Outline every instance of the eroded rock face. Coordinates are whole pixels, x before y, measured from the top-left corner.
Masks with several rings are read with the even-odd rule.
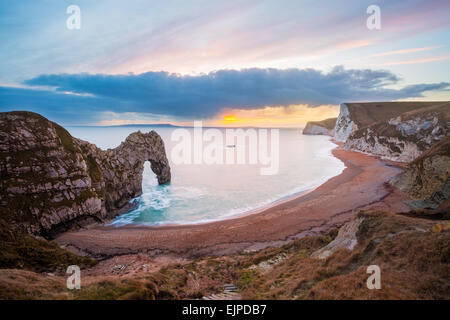
[[[353,110],[349,109],[345,104],[341,105],[341,113],[337,121],[335,139],[339,141],[344,141],[344,149],[357,151],[395,161],[404,162],[411,162],[436,143],[443,139],[450,130],[450,103],[438,103],[421,106],[416,104],[410,105],[391,103],[387,105],[381,104],[361,104],[351,105]],[[396,116],[390,118],[391,114]],[[409,111],[401,112],[410,109]]]
[[[416,116],[408,117],[408,115],[403,115],[390,120],[386,123],[378,123],[360,130],[350,135],[344,145],[344,148],[360,151],[395,161],[404,162],[410,162],[417,158],[420,154],[445,137],[450,128],[450,122],[441,121],[445,119],[437,112],[430,111]]]
[[[421,209],[425,208],[436,209],[450,198],[450,136],[448,136],[425,152],[419,157],[409,164],[403,172],[392,179],[391,183],[407,193],[416,200],[408,203],[413,209]]]
[[[144,162],[149,160],[160,184],[170,182],[170,169],[162,140],[156,132],[145,133],[137,132],[132,134],[117,148],[104,151],[89,143],[72,137],[65,129],[37,114],[29,112],[9,112],[0,114],[0,218],[5,219],[14,228],[34,234],[50,237],[73,226],[105,221],[120,213],[130,209],[134,205],[129,201],[142,194],[142,177]]]

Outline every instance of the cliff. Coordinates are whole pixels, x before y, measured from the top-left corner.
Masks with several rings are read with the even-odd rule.
[[[345,142],[352,133],[362,128],[369,126],[378,122],[385,122],[406,112],[434,105],[437,103],[435,102],[375,102],[371,103],[342,103],[340,106],[340,113],[336,122],[335,135],[335,139],[341,142]]]
[[[134,205],[130,201],[142,193],[142,177],[144,162],[149,160],[160,184],[170,181],[170,169],[162,140],[156,132],[143,133],[137,132],[132,134],[117,148],[104,151],[89,143],[72,137],[65,129],[41,116],[31,112],[0,112],[0,172],[2,178],[0,184],[0,218],[8,223],[12,229],[49,238],[74,226],[107,220],[122,212],[130,209]]]
[[[382,157],[390,160],[404,162],[411,162],[423,152],[445,137],[450,128],[450,102],[381,102],[379,103],[367,103],[341,104],[341,111],[336,124],[335,133],[335,140],[344,142],[344,148]]]
[[[333,136],[334,134],[334,129],[336,124],[337,118],[331,118],[320,121],[308,121],[303,131],[303,134],[308,135],[328,135]]]
[[[415,200],[407,204],[416,209],[435,209],[441,207],[449,207],[448,200],[450,197],[450,134],[448,136],[435,145],[409,164],[402,173],[392,179],[391,183],[409,194]]]

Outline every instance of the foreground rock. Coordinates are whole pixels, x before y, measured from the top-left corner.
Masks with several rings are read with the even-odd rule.
[[[341,227],[335,239],[326,246],[314,252],[311,256],[312,258],[325,259],[332,255],[332,254],[338,250],[343,249],[353,250],[353,249],[357,244],[357,236],[356,236],[358,229],[362,222],[364,218],[360,216],[360,218],[352,220]]]
[[[335,139],[344,143],[344,149],[357,151],[395,161],[404,162],[412,161],[425,151],[445,137],[450,129],[450,102],[381,102],[375,103],[342,104],[340,114],[337,121],[335,131]]]
[[[303,131],[303,134],[308,135],[328,135],[333,136],[334,134],[334,130],[337,118],[331,118],[320,121],[308,121]]]
[[[0,113],[0,171],[2,178],[0,184],[0,218],[9,223],[12,229],[47,237],[51,237],[74,226],[107,220],[132,207],[130,200],[142,194],[142,177],[144,162],[149,161],[153,170],[157,176],[160,184],[170,181],[170,170],[166,156],[163,142],[159,135],[153,131],[145,134],[140,132],[133,133],[117,148],[104,151],[89,143],[72,137],[64,128],[35,113],[27,112]]]

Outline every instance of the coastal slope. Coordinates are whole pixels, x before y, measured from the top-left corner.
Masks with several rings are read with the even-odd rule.
[[[0,297],[4,299],[201,299],[223,299],[229,297],[224,291],[224,284],[235,283],[236,291],[234,297],[246,299],[395,299],[449,299],[450,285],[448,274],[450,259],[450,224],[446,221],[413,218],[403,215],[376,212],[368,213],[362,212],[339,229],[315,236],[308,235],[292,241],[280,247],[272,247],[257,251],[221,256],[216,255],[188,261],[173,260],[169,262],[149,258],[142,254],[119,256],[100,262],[95,266],[83,270],[83,284],[80,290],[66,290],[66,274],[60,273],[51,275],[16,269],[0,269]],[[367,267],[374,264],[381,268],[381,290],[369,290],[366,284],[369,276]],[[332,254],[316,258],[316,253],[332,249]],[[349,239],[351,246],[335,245],[343,242],[343,236]]]

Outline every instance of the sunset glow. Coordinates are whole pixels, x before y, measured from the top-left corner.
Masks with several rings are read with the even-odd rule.
[[[237,121],[237,118],[234,116],[224,116],[224,118],[223,122],[226,123],[231,123]]]
[[[253,110],[237,109],[227,110],[226,114],[217,116],[211,119],[203,119],[204,126],[221,127],[263,127],[286,128],[301,128],[305,126],[307,121],[317,121],[338,116],[339,112],[339,105],[326,105],[315,107],[311,107],[307,105],[293,105],[286,107],[279,106],[277,107],[266,107],[262,109],[251,109]],[[166,119],[160,121],[156,121],[151,119],[145,120],[138,118],[132,120],[128,119],[123,119],[118,115],[108,114],[109,118],[114,117],[114,119],[104,120],[99,123],[103,126],[110,126],[138,124],[169,124],[177,126],[192,126],[194,121],[169,121]],[[132,117],[129,113],[127,116]]]
[[[291,127],[295,128],[302,127],[309,121],[315,121],[335,117],[339,114],[339,106],[327,105],[312,108],[306,105],[292,105],[287,107],[266,107],[262,109],[254,109],[250,110],[238,109],[229,110],[233,116],[228,113],[221,117],[207,121],[208,125],[215,126],[240,127],[254,126],[255,127]]]

